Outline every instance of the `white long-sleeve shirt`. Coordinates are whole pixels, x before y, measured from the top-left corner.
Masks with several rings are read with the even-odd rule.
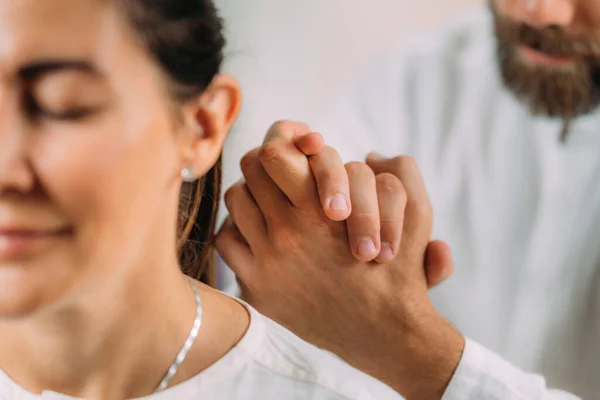
[[[230,351],[214,364],[188,380],[165,390],[137,400],[397,400],[402,400],[401,396],[382,383],[354,369],[334,356],[303,341],[284,328],[255,311],[252,307],[247,306],[251,319],[250,326],[242,339]],[[50,391],[46,391],[39,395],[28,392],[14,381],[0,369],[0,400],[77,400],[72,397]]]
[[[455,258],[455,274],[446,284],[431,293],[437,308],[469,338],[461,363],[445,396],[446,400],[574,399],[567,391],[587,399],[600,399],[600,112],[574,120],[567,144],[559,143],[562,121],[533,117],[502,83],[497,67],[492,19],[488,10],[481,9],[445,30],[441,36],[416,39],[369,70],[352,89],[345,93],[338,107],[328,110],[324,123],[310,126],[324,134],[328,144],[339,150],[345,160],[363,160],[368,151],[377,151],[386,156],[413,155],[422,169],[436,214],[434,236],[449,241]]]

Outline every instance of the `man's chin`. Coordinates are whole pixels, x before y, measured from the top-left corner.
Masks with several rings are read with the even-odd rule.
[[[519,46],[511,46],[510,48],[504,47],[499,50],[499,66],[502,79],[506,87],[510,90],[525,104],[529,106],[530,111],[533,115],[554,118],[571,119],[589,113],[597,107],[599,98],[597,89],[592,79],[592,75],[588,66],[580,60],[574,59],[555,60],[551,63],[544,59],[545,63],[535,59],[537,55],[533,55]]]

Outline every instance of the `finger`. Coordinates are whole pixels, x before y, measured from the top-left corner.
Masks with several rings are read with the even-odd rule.
[[[293,121],[279,121],[272,125],[265,137],[259,156],[264,169],[288,198],[293,205],[299,208],[304,207],[314,207],[318,197],[317,190],[306,155],[297,146],[296,141],[300,139],[300,145],[306,146],[309,153],[316,151],[315,144],[315,138],[301,139],[310,134],[310,128],[306,124]]]
[[[292,140],[274,140],[264,143],[259,152],[259,157],[261,165],[270,177],[295,207],[304,209],[309,208],[315,209],[319,207],[319,200],[317,188],[309,163],[307,156],[300,151]]]
[[[432,241],[427,248],[425,256],[425,272],[427,279],[427,284],[430,289],[441,284],[449,278],[454,273],[454,266],[451,249],[448,244],[442,241]]]
[[[352,251],[355,258],[360,261],[366,262],[374,260],[380,252],[380,225],[376,181],[374,173],[366,164],[353,162],[346,165],[350,186],[350,198],[352,202],[352,212],[350,216],[346,221],[348,229],[349,240]]]
[[[324,138],[321,134],[313,132],[303,136],[298,137],[295,141],[295,144],[300,151],[305,155],[310,157],[322,152],[325,148]]]
[[[268,232],[272,231],[269,226],[288,214],[291,206],[287,198],[266,172],[259,161],[258,157],[259,149],[255,149],[246,154],[241,161],[241,166],[242,172],[246,181],[246,185],[252,197],[258,206],[263,217],[266,223]]]
[[[282,140],[288,142],[294,142],[298,138],[305,135],[309,134],[310,130],[309,126],[303,123],[299,122],[286,120],[287,121],[278,121],[273,124],[268,130],[264,140],[263,144],[277,140]]]
[[[267,231],[265,219],[260,209],[249,190],[245,182],[239,181],[226,191],[224,198],[226,207],[229,212],[231,221],[238,230],[250,247],[256,251],[267,242]]]
[[[381,230],[381,251],[377,257],[376,261],[380,263],[388,263],[393,261],[398,253],[400,245],[402,234],[404,218],[404,214],[407,198],[406,192],[399,178],[390,173],[383,173],[376,176],[376,181]]]
[[[323,151],[309,158],[310,166],[316,182],[321,204],[325,213],[331,220],[338,221],[346,220],[350,216],[351,210],[348,174],[344,165],[338,153],[332,148],[328,146]]]
[[[424,248],[429,243],[433,222],[433,214],[428,193],[423,178],[415,161],[412,157],[403,156],[392,159],[384,159],[377,155],[371,154],[367,159],[367,163],[373,170],[377,174],[386,172],[391,173],[400,179],[407,193],[407,201],[405,213],[404,230],[407,239],[412,243],[418,243]]]
[[[238,278],[245,282],[251,282],[252,277],[257,275],[253,272],[254,260],[254,256],[248,246],[243,241],[239,232],[230,219],[227,219],[218,234],[215,241],[215,248],[223,260],[234,272]]]

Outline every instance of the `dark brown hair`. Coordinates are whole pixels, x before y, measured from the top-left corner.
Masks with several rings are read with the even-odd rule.
[[[223,25],[212,0],[120,0],[124,6],[125,13],[144,47],[157,62],[167,79],[169,92],[177,102],[184,103],[198,97],[211,82],[220,69],[223,59],[223,51],[225,44],[223,33]],[[183,184],[179,209],[179,224],[177,246],[182,269],[185,274],[213,286],[216,282],[216,276],[214,242],[216,219],[220,199],[222,166],[220,158],[210,171],[196,182]]]

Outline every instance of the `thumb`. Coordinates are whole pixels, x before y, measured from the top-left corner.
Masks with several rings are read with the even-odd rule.
[[[312,132],[302,136],[298,137],[295,141],[295,145],[304,155],[308,157],[313,156],[322,152],[325,148],[324,138],[321,134]]]
[[[425,258],[425,272],[429,290],[439,285],[448,279],[452,274],[454,270],[454,265],[451,250],[448,244],[443,241],[431,241],[426,249]]]

